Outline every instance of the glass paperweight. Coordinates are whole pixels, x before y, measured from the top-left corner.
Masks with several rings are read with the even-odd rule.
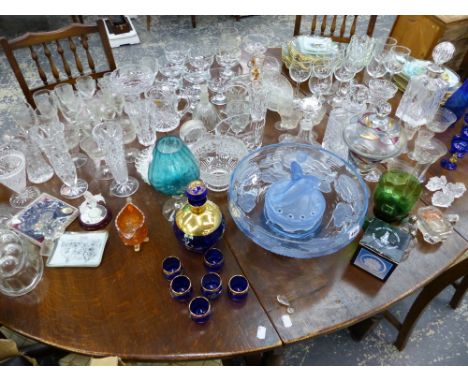
[[[312,175],[304,175],[301,166],[295,160],[291,164],[291,179],[277,181],[270,186],[265,195],[264,213],[267,224],[271,224],[273,229],[276,229],[279,234],[296,238],[304,237],[315,234],[320,225],[325,211],[326,205],[325,199],[319,188],[320,184],[320,180],[316,177]]]
[[[104,228],[112,219],[112,214],[109,208],[105,206],[105,201],[101,194],[93,195],[87,191],[84,195],[85,200],[79,207],[80,216],[79,217],[79,223],[82,228],[89,231],[92,231]]]
[[[182,208],[177,211],[173,227],[176,238],[183,244],[185,248],[191,251],[202,253],[212,247],[223,235],[225,228],[225,222],[222,214],[218,206],[207,198],[207,189],[204,183],[200,179],[192,182],[187,186],[186,193],[188,201]]]
[[[140,251],[142,242],[149,242],[148,229],[144,213],[133,203],[131,198],[127,198],[127,202],[118,214],[115,220],[115,226],[122,241],[126,246],[133,246],[135,252]]]
[[[437,207],[429,206],[419,208],[417,212],[417,226],[422,234],[425,241],[431,244],[436,244],[448,238],[454,230],[452,224]]]
[[[350,243],[358,233],[364,221],[368,205],[368,190],[361,176],[355,167],[334,154],[318,146],[294,143],[281,143],[260,148],[242,159],[232,174],[228,197],[229,210],[236,224],[243,233],[261,247],[280,255],[297,258],[313,258],[334,253]],[[278,194],[282,188],[293,198],[304,204],[303,213]],[[301,195],[304,185],[308,190]],[[290,212],[293,218],[284,214],[285,212]],[[272,220],[281,224],[268,224]],[[280,209],[274,209],[276,202]],[[319,204],[324,202],[324,210]],[[309,211],[309,217],[304,213]],[[284,217],[288,224],[284,224]]]

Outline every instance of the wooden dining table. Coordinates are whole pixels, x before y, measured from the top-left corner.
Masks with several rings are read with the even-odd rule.
[[[129,173],[140,180],[140,188],[131,198],[147,217],[150,242],[144,243],[140,252],[135,252],[120,241],[113,221],[106,227],[109,237],[101,264],[96,268],[45,268],[42,280],[34,290],[21,297],[13,298],[0,294],[0,323],[21,334],[44,343],[74,352],[94,356],[117,356],[127,360],[150,361],[168,361],[222,358],[260,354],[293,343],[342,329],[382,312],[428,283],[454,263],[468,247],[468,194],[456,200],[448,212],[460,214],[460,221],[449,239],[437,245],[426,244],[419,234],[416,245],[405,262],[400,264],[385,283],[349,264],[363,232],[350,244],[335,254],[307,260],[284,257],[271,253],[257,245],[239,230],[229,213],[226,192],[210,192],[208,197],[220,206],[226,221],[226,232],[217,246],[224,253],[225,265],[220,273],[225,290],[230,276],[244,274],[251,284],[248,298],[241,303],[231,301],[225,293],[212,304],[212,317],[205,325],[199,325],[190,320],[187,303],[174,301],[169,294],[169,282],[162,276],[161,263],[166,256],[177,256],[181,259],[184,271],[192,281],[195,295],[200,293],[200,279],[206,271],[201,256],[187,251],[177,243],[170,223],[164,219],[160,209],[168,197],[156,191],[141,179],[133,165],[129,165]],[[91,160],[78,171],[79,176],[87,180],[92,194],[101,193],[115,216],[127,201],[109,195],[109,181],[99,181],[93,178],[94,167]],[[444,174],[451,181],[463,181],[468,176],[468,163],[462,160],[458,169],[450,172],[441,168],[438,163],[433,165],[428,176]],[[278,113],[267,111],[263,145],[277,143],[280,132],[272,126],[279,118]],[[39,186],[40,190],[60,198],[60,180],[56,177]],[[290,315],[277,300],[278,295],[286,296],[294,310]],[[327,122],[328,114],[315,129],[320,143]],[[7,204],[10,191],[0,185],[0,203]],[[426,191],[414,209],[430,203],[430,196]],[[448,144],[453,133],[451,129],[440,137]],[[83,231],[76,220],[67,231]],[[67,200],[77,207],[83,200]],[[269,54],[279,56],[279,49],[272,49]],[[395,106],[401,98],[399,93],[392,102]],[[372,193],[368,215],[372,215]],[[376,184],[369,184],[371,191]],[[169,134],[177,135],[177,129]]]

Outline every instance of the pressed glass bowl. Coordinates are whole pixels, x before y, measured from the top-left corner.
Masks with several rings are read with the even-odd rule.
[[[293,143],[283,143],[281,144],[269,145],[252,152],[240,161],[231,176],[228,195],[230,212],[236,224],[242,232],[260,246],[276,254],[296,258],[313,258],[335,253],[352,241],[359,231],[364,221],[368,206],[369,192],[357,169],[351,164],[319,146]],[[320,227],[311,235],[303,237],[293,237],[286,232],[282,232],[266,223],[264,212],[265,193],[273,183],[291,178],[291,165],[294,161],[300,164],[304,175],[316,176],[320,182],[319,189],[323,194],[326,206]]]
[[[244,143],[239,139],[229,136],[217,136],[206,134],[203,138],[192,145],[190,149],[199,163],[201,178],[210,190],[218,192],[228,190],[229,178],[233,170],[241,158],[247,155],[248,151]]]
[[[152,84],[154,80],[154,72],[146,65],[129,63],[118,67],[118,68],[111,73],[111,81],[116,84],[121,92],[126,95],[133,96],[140,94],[149,88]]]

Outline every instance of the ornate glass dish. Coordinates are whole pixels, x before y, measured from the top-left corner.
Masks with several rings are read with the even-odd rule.
[[[229,210],[236,224],[242,232],[260,246],[276,254],[297,258],[313,258],[335,253],[353,240],[363,223],[367,211],[369,194],[367,187],[355,167],[332,153],[318,146],[293,143],[285,143],[266,146],[252,152],[241,160],[231,176],[229,192]],[[325,204],[320,224],[304,235],[300,235],[288,229],[282,229],[282,225],[272,225],[265,216],[265,199],[271,185],[285,184],[288,180],[294,179],[295,162],[301,167],[300,178],[316,178],[318,182],[316,190],[322,193]],[[295,189],[289,189],[291,198],[297,198],[298,204],[309,195],[306,193],[297,193]],[[293,208],[294,203],[290,203],[292,210],[298,210]],[[302,211],[305,217],[309,211]],[[296,216],[288,217],[293,220]],[[315,205],[310,203],[311,209]],[[299,223],[294,226],[300,227]]]

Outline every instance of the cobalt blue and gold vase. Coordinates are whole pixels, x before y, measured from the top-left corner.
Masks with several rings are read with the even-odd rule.
[[[207,198],[207,189],[204,183],[200,180],[196,180],[189,183],[186,190],[186,194],[188,201],[182,208],[178,210],[175,218],[173,227],[176,237],[188,250],[196,252],[203,253],[214,245],[223,235],[225,228],[225,222],[221,212],[218,206]]]

